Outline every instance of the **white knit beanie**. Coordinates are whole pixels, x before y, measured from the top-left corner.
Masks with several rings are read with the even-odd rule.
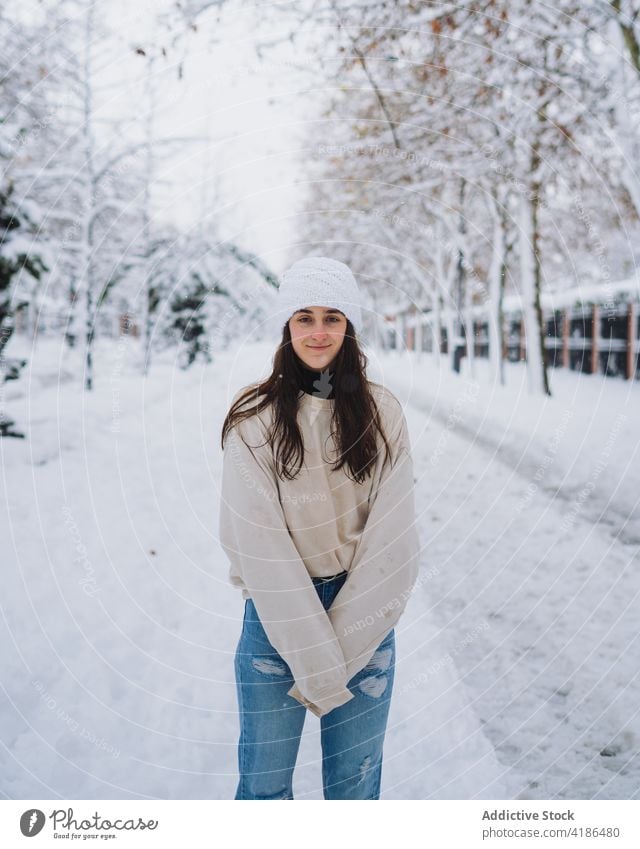
[[[351,322],[357,334],[362,328],[361,295],[356,279],[347,265],[331,258],[311,256],[297,261],[283,274],[277,295],[276,306],[278,319],[282,325],[299,309],[315,306],[331,307],[340,310]]]

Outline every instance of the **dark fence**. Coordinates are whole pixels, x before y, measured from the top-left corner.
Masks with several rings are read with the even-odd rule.
[[[574,371],[640,380],[640,311],[635,300],[609,307],[598,304],[584,304],[553,311],[543,311],[545,337],[544,342],[546,362],[550,368],[567,368]],[[503,357],[512,362],[526,360],[526,337],[523,317],[520,312],[506,312],[504,318],[503,341]],[[421,334],[404,319],[399,329],[394,326],[389,327],[388,343],[393,350],[399,346],[415,351],[419,344],[422,351],[431,351],[433,334],[427,325]],[[488,320],[476,319],[473,323],[472,343],[475,357],[486,358],[489,354]],[[441,342],[441,353],[448,354],[447,328],[443,325],[440,330]]]

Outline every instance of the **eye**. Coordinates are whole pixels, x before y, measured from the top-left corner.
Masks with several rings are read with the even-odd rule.
[[[335,323],[340,321],[340,318],[336,316],[332,315],[331,315],[327,317],[327,321],[328,320]],[[311,318],[307,315],[303,315],[298,318],[298,321],[303,322],[305,322]]]

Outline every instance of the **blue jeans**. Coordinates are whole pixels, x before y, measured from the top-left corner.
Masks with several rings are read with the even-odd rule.
[[[289,666],[269,642],[252,600],[246,599],[243,625],[234,660],[240,723],[238,750],[239,780],[235,799],[293,799],[292,780],[307,708],[287,694],[294,682]],[[377,648],[367,665],[346,683],[355,697],[320,718],[324,799],[379,799],[382,767],[383,747],[394,677],[395,657],[395,633],[392,629]],[[324,607],[328,609],[346,579],[347,571],[327,579],[312,579]]]

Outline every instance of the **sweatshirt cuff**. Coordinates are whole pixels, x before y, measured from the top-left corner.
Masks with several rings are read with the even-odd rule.
[[[346,686],[336,691],[325,696],[319,695],[316,697],[314,702],[309,701],[300,691],[295,682],[287,694],[301,703],[316,716],[321,717],[338,707],[352,699],[354,695]]]

